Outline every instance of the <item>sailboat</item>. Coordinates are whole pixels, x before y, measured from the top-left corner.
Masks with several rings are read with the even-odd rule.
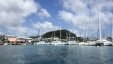
[[[77,45],[77,42],[75,40],[71,40],[70,37],[70,32],[69,34],[69,39],[67,43],[69,45]]]
[[[76,37],[72,37],[69,31],[68,34],[66,30],[66,36],[68,39],[67,40],[69,41],[65,42],[69,45],[77,45],[77,43],[75,39],[74,38]],[[73,40],[70,39],[73,38]],[[71,32],[73,32],[72,30]],[[70,27],[69,26],[69,28],[70,28]]]
[[[100,19],[100,15],[99,17],[98,19],[99,23],[99,40],[96,41],[96,45],[99,46],[103,46],[101,45],[106,46],[111,46],[113,44],[111,42],[103,38],[102,37],[102,29]],[[100,12],[100,5],[98,11],[99,12]],[[97,14],[101,15],[99,13]]]
[[[95,40],[91,40],[87,41],[88,44],[86,45],[91,46],[95,46],[96,44]],[[89,20],[88,25],[87,32],[90,32],[91,27],[90,29],[91,26],[90,23],[91,22],[90,17],[90,12],[89,15]],[[87,37],[90,38],[92,37],[88,36],[88,34],[87,33]],[[89,34],[92,36],[94,35]]]
[[[48,44],[44,42],[46,41],[42,41],[41,32],[41,26],[39,29],[39,35],[38,39],[39,41],[33,44],[35,45],[44,44]]]
[[[90,17],[89,15],[89,20],[87,28],[87,30],[82,32],[85,32],[85,37],[84,37],[82,42],[79,43],[79,45],[81,45],[85,46],[83,45],[88,46],[95,46],[96,44],[96,42],[95,41],[87,40],[88,39],[84,40],[85,38],[89,38],[88,33],[89,31],[90,33],[89,29],[90,31]],[[84,23],[83,22],[83,24],[84,24]]]
[[[104,39],[104,44],[102,45],[107,46],[112,46],[113,44],[112,42],[105,40]],[[112,39],[113,37],[113,20],[112,22]]]
[[[70,34],[70,31],[69,33],[69,37],[71,36],[71,38],[73,38],[73,40],[70,39],[70,37],[68,43],[68,44],[73,45],[77,45],[78,44],[77,41],[76,37],[78,36],[75,37],[72,37]],[[73,32],[73,31],[72,30],[72,32]]]
[[[53,32],[54,37],[53,35],[53,42],[52,40],[51,44],[56,45],[64,45],[65,43],[66,42],[62,42],[61,39],[61,21],[60,24],[60,38],[56,37],[55,32]]]
[[[112,20],[112,46],[113,44],[113,18]]]
[[[50,43],[54,45],[64,45],[66,43],[61,41],[61,36],[60,36],[60,38],[57,37],[55,37],[55,32],[54,33],[53,41]],[[61,35],[61,34],[60,35]]]

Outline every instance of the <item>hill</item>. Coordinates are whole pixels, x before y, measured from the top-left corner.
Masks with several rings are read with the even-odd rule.
[[[76,39],[76,35],[73,33],[69,31],[64,29],[65,30],[61,30],[51,31],[46,33],[41,36],[44,38],[46,38],[57,37],[61,39],[66,39],[70,37],[75,37]]]

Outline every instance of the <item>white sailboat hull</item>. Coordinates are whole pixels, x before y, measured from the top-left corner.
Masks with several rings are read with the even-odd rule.
[[[52,43],[50,44],[57,45],[65,45],[66,43],[65,42],[57,41],[52,41]]]
[[[77,45],[77,42],[75,41],[68,41],[67,44],[72,45]]]
[[[104,44],[102,45],[107,46],[112,46],[112,43],[110,42],[104,42]]]
[[[101,39],[103,40],[99,40],[97,41],[97,45],[100,44],[98,45],[108,46],[112,46],[112,42],[109,41],[105,39]]]

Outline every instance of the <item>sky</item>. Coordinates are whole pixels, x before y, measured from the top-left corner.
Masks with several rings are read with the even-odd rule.
[[[40,35],[46,33],[46,32],[61,29],[65,29],[69,30],[74,33],[78,36],[92,37],[96,37],[98,33],[98,28],[99,22],[101,23],[102,33],[103,37],[111,36],[112,34],[112,27],[113,9],[113,0],[0,0],[0,34],[9,35],[14,35],[20,37],[26,37],[34,35]]]

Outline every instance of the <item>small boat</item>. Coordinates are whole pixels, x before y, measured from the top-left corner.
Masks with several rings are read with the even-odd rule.
[[[27,45],[27,43],[23,43],[22,45]]]
[[[96,42],[94,41],[89,41],[87,42],[81,42],[77,45],[89,46],[96,46]]]
[[[77,45],[87,45],[89,44],[85,42],[81,42]]]
[[[106,46],[112,46],[113,45],[112,42],[106,40],[106,43],[105,41],[103,45]]]
[[[89,41],[87,42],[88,44],[86,45],[91,46],[96,46],[96,42],[94,41]]]
[[[51,44],[56,45],[65,45],[66,43],[65,42],[57,41],[52,41]]]
[[[4,43],[4,45],[9,45],[9,43]]]
[[[35,45],[46,44],[50,44],[48,43],[47,43],[44,41],[40,41],[33,44]]]
[[[77,42],[75,41],[68,41],[67,44],[70,45],[77,45]]]

